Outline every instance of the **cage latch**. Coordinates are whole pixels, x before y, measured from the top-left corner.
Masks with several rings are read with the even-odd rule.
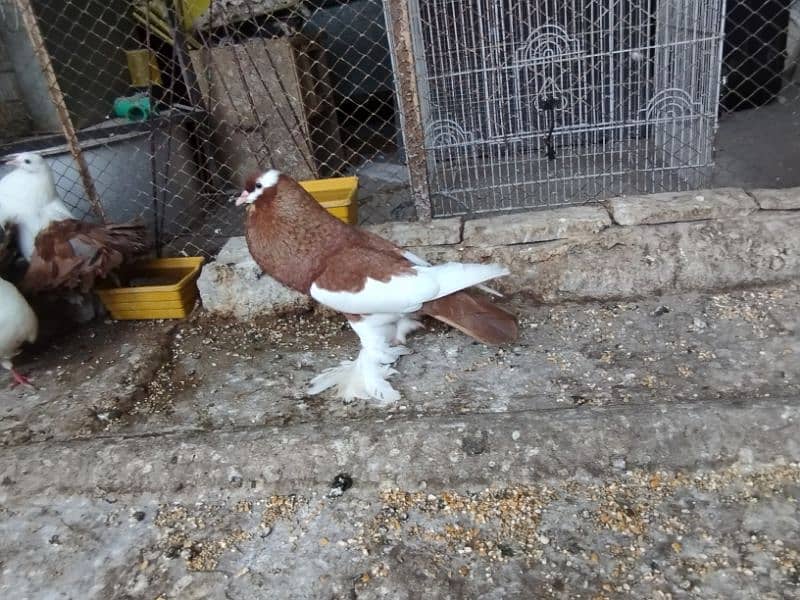
[[[547,96],[540,98],[539,103],[540,109],[547,112],[549,116],[549,121],[548,132],[545,141],[547,158],[551,161],[555,160],[557,156],[556,150],[554,145],[553,136],[555,124],[555,111],[558,105],[558,98],[555,96]]]

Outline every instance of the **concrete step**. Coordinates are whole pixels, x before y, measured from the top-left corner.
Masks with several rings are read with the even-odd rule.
[[[142,436],[203,430],[243,430],[254,427],[325,423],[330,427],[413,418],[441,418],[578,408],[627,406],[671,410],[673,405],[714,400],[733,403],[800,394],[798,316],[800,293],[794,284],[779,287],[723,294],[674,296],[627,303],[577,304],[557,307],[541,306],[524,298],[513,298],[509,306],[520,316],[522,335],[517,343],[504,348],[487,348],[446,327],[433,327],[409,339],[413,354],[400,359],[393,382],[404,398],[388,408],[365,402],[346,404],[328,394],[309,397],[305,388],[315,373],[357,353],[357,340],[341,319],[308,315],[251,323],[202,318],[179,324],[171,331],[168,324],[102,324],[87,326],[69,338],[42,345],[41,354],[18,363],[40,389],[0,392],[0,443],[12,445],[98,436]]]
[[[398,405],[345,404],[327,395],[309,398],[303,390],[313,374],[356,352],[354,337],[338,321],[310,315],[250,323],[201,318],[179,324],[90,324],[64,340],[52,340],[18,362],[40,387],[0,392],[0,540],[0,598],[172,599],[463,598],[784,598],[796,591],[800,530],[796,499],[800,494],[798,286],[790,284],[771,288],[655,298],[645,301],[540,306],[523,297],[510,299],[525,331],[517,347],[490,350],[439,327],[415,337],[394,381],[405,398]],[[341,495],[331,495],[332,481],[346,473],[354,484]]]
[[[800,460],[800,407],[795,396],[755,401],[674,403],[668,406],[624,406],[524,411],[502,414],[473,414],[460,417],[434,417],[342,423],[308,423],[279,427],[251,427],[228,430],[163,432],[147,435],[97,437],[6,448],[0,451],[0,475],[3,501],[19,500],[54,491],[66,494],[92,494],[98,489],[116,493],[168,493],[176,498],[195,495],[214,496],[242,481],[249,491],[268,490],[272,493],[294,493],[312,488],[323,489],[338,472],[346,471],[363,487],[417,489],[430,485],[474,490],[508,481],[525,484],[551,477],[571,477],[582,471],[597,476],[632,469],[694,469],[716,467],[743,459],[764,463]]]

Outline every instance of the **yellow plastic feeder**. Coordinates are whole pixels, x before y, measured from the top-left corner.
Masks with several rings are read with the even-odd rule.
[[[119,320],[183,319],[192,311],[198,295],[196,283],[204,259],[200,257],[178,257],[147,260],[134,264],[121,272],[121,278],[125,287],[113,288],[99,288],[97,292],[103,303],[113,318]]]
[[[188,316],[195,304],[198,294],[196,283],[203,263],[203,257],[180,257],[148,260],[133,264],[121,273],[123,288],[101,287],[96,291],[113,319],[120,320],[180,319]],[[302,181],[298,183],[330,213],[346,223],[356,224],[358,220],[358,207],[357,203],[358,177],[342,177]]]
[[[300,185],[331,214],[346,223],[357,224],[358,220],[358,177],[346,177],[299,181]]]

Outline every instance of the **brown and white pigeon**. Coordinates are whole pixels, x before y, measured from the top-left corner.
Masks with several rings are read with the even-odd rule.
[[[515,340],[519,330],[515,317],[484,298],[466,289],[510,273],[499,265],[451,263],[433,265],[371,233],[346,224],[330,215],[293,179],[275,170],[270,170],[250,180],[235,204],[247,206],[246,239],[250,253],[264,272],[288,287],[312,297],[319,303],[344,314],[362,344],[356,361],[345,361],[314,378],[308,391],[313,395],[332,387],[345,401],[360,398],[386,403],[397,401],[401,395],[385,380],[396,372],[390,365],[410,351],[403,345],[408,334],[421,326],[414,315],[425,314],[448,324],[485,344],[501,344]]]
[[[38,321],[35,314],[25,299],[15,286],[4,279],[0,278],[0,365],[11,373],[12,378],[15,384],[30,385],[29,380],[14,369],[12,360],[20,351],[21,347],[25,342],[32,343],[36,340],[38,333]]]
[[[30,265],[19,287],[26,293],[49,291],[74,291],[85,293],[93,288],[96,280],[106,278],[117,268],[145,250],[145,227],[140,223],[110,224],[106,225],[85,222],[75,218],[58,196],[52,172],[46,161],[36,153],[21,153],[7,163],[17,167],[0,180],[0,225],[9,224],[15,228],[18,248]]]

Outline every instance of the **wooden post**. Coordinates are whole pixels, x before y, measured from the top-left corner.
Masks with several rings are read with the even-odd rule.
[[[50,98],[56,109],[61,126],[71,153],[77,165],[90,206],[101,221],[106,223],[106,215],[99,198],[86,162],[79,145],[76,132],[72,122],[49,55],[34,12],[30,0],[14,0],[17,8],[20,12],[25,28],[40,66],[44,74],[47,84]]]
[[[384,0],[384,10],[386,19],[399,110],[411,187],[418,220],[427,221],[431,219],[431,207],[424,130],[412,42],[409,2],[414,0]]]

